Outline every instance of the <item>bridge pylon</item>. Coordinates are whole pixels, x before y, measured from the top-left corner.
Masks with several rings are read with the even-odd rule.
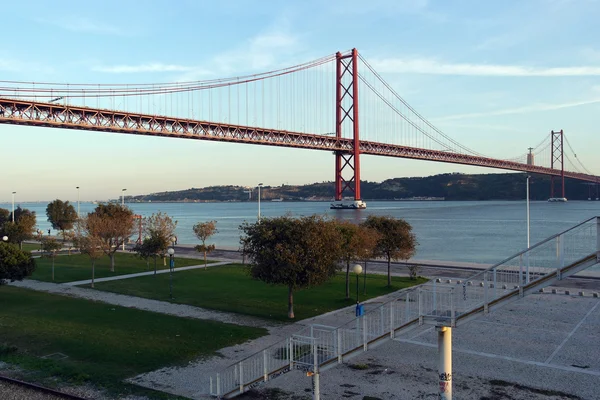
[[[358,87],[359,82],[358,71],[358,53],[355,48],[348,54],[336,53],[336,140],[342,139],[342,127],[350,128],[353,139],[353,148],[335,152],[335,201],[342,201],[344,191],[353,192],[355,202],[361,200],[360,185],[360,163],[359,120]],[[344,175],[344,170],[348,170],[351,172]]]
[[[551,131],[551,168],[555,170],[555,163],[557,168],[560,163],[561,176],[560,174],[561,184],[561,198],[565,198],[564,164],[563,138],[563,130],[558,131]],[[550,198],[556,198],[555,193],[555,178],[559,178],[557,176],[551,175],[551,179]]]

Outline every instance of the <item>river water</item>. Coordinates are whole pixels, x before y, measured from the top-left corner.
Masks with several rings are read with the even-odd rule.
[[[418,243],[415,259],[483,263],[494,263],[526,248],[526,204],[522,201],[369,201],[367,210],[329,210],[329,202],[270,202],[262,201],[260,214],[264,217],[282,216],[288,213],[295,216],[318,214],[360,222],[370,215],[387,215],[407,220],[413,227]],[[159,211],[165,212],[178,222],[177,235],[179,244],[199,243],[193,234],[192,227],[196,222],[216,220],[219,232],[209,241],[220,248],[239,248],[239,227],[244,221],[253,222],[257,219],[258,208],[256,202],[237,203],[135,203],[127,204],[135,213],[147,216]],[[531,202],[531,244],[535,243],[588,218],[600,215],[600,202],[590,201],[574,201],[566,203],[541,202]],[[47,232],[50,225],[46,220],[45,210],[47,203],[22,203],[22,207],[36,211],[39,228]],[[96,205],[89,203],[80,203],[82,214],[93,210]],[[12,204],[0,204],[0,207],[10,209]]]

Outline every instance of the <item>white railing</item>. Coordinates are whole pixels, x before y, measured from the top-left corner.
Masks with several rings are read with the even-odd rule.
[[[524,291],[550,283],[549,278],[561,279],[563,273],[572,273],[576,267],[587,268],[597,262],[597,252],[600,248],[599,219],[594,217],[547,239],[463,281],[438,280],[399,292],[396,298],[339,327],[316,325],[307,326],[286,340],[277,343],[234,364],[210,378],[210,394],[219,397],[233,397],[261,383],[294,369],[316,370],[331,367],[399,333],[424,323],[451,326],[479,314],[517,294],[524,295]]]

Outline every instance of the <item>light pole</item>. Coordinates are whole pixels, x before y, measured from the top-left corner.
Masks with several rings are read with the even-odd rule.
[[[261,188],[263,185],[263,183],[259,183],[258,186],[258,220],[260,223],[261,215],[260,205],[261,199]]]
[[[172,237],[172,241],[173,247],[169,248],[168,251],[167,251],[170,257],[170,286],[170,299],[173,299],[172,290],[172,274],[174,267],[174,253],[175,255],[174,244],[175,242]]]
[[[6,242],[8,241],[8,236],[3,236],[2,239],[5,243]]]
[[[76,188],[78,193],[77,204],[77,215],[79,219],[80,217],[80,188],[78,185]]]
[[[363,269],[361,265],[357,264],[355,265],[354,265],[352,270],[356,275],[356,316],[359,316],[363,314],[360,312],[359,295],[359,276],[362,272]]]
[[[16,191],[13,191],[12,194],[12,220],[13,224],[15,222],[14,211],[14,203]]]
[[[527,248],[530,249],[530,198],[529,193],[530,175],[527,175],[526,186],[526,211],[527,217],[526,215],[527,221]],[[525,278],[527,284],[530,280],[529,271],[529,250],[526,254],[526,274]]]
[[[124,201],[125,191],[128,190],[124,188],[123,190],[122,188],[122,207],[124,207]],[[122,249],[124,252],[125,248],[125,238],[124,238],[122,246]]]

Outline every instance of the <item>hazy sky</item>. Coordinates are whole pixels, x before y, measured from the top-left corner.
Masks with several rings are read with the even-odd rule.
[[[39,82],[88,83],[149,83],[238,76],[292,65],[355,47],[404,98],[445,133],[466,146],[493,157],[504,158],[519,155],[542,140],[552,130],[564,129],[580,160],[594,173],[600,174],[597,152],[600,145],[600,2],[596,0],[462,1],[395,0],[251,1],[106,1],[99,2],[33,1],[3,3],[3,30],[10,33],[0,48],[0,79]],[[300,184],[333,180],[334,157],[326,152],[64,130],[0,125],[2,166],[0,202],[10,201],[13,190],[18,202],[56,198],[77,200],[76,185],[81,187],[81,200],[117,198],[125,187],[129,195],[222,184],[257,185]],[[362,156],[362,179],[378,181],[393,177],[418,176],[457,171],[484,173],[495,170],[436,163]]]

